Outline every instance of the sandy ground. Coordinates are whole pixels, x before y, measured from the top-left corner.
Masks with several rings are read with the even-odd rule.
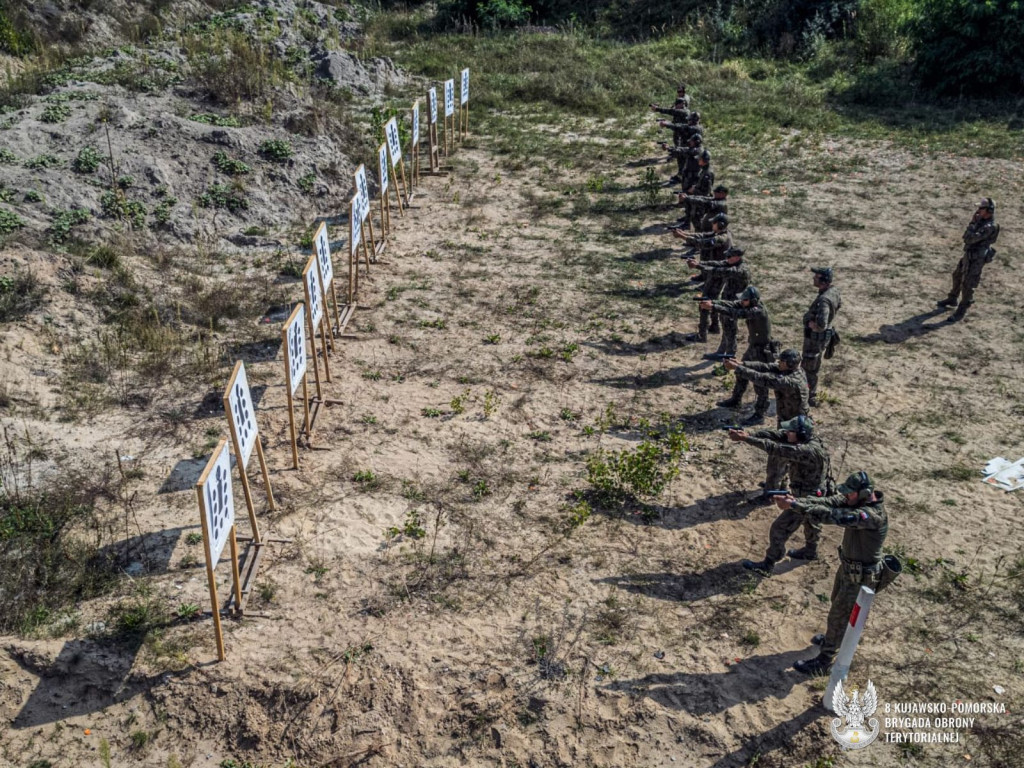
[[[907,749],[880,742],[858,754],[840,755],[820,702],[823,685],[791,670],[792,661],[813,655],[808,638],[823,629],[839,534],[829,529],[818,563],[785,562],[770,581],[748,579],[738,560],[762,554],[773,511],[744,503],[763,474],[762,458],[715,429],[736,416],[714,406],[729,384],[701,354],[672,335],[696,326],[685,270],[660,226],[673,212],[639,205],[632,186],[640,170],[602,159],[598,137],[590,148],[592,168],[532,162],[517,172],[482,140],[459,150],[451,177],[427,179],[365,287],[349,338],[340,343],[326,395],[342,402],[324,410],[299,471],[291,471],[281,357],[247,361],[251,381],[262,387],[257,412],[281,512],[261,514],[264,533],[293,541],[270,546],[248,617],[225,622],[228,661],[217,664],[209,615],[167,627],[159,643],[111,644],[78,634],[50,639],[0,638],[0,760],[12,765],[101,765],[100,739],[109,740],[113,766],[215,766],[228,759],[267,765],[342,766],[781,766],[1011,765],[1019,758],[1018,713],[1023,698],[1021,617],[1010,567],[1019,556],[1021,498],[981,486],[980,469],[991,456],[1024,456],[1018,275],[1021,163],[912,155],[895,147],[834,144],[727,160],[734,226],[785,345],[799,343],[799,317],[813,296],[809,265],[833,264],[844,299],[840,325],[846,344],[823,371],[824,404],[813,413],[839,466],[870,471],[889,498],[890,543],[920,566],[876,602],[851,680],[876,683],[881,701],[1003,701],[1012,714],[980,716],[956,744]],[[44,372],[60,364],[34,317],[5,331],[1,375],[19,395],[7,424],[86,453],[119,450],[143,470],[134,505],[147,545],[148,584],[172,611],[182,603],[208,604],[200,547],[185,541],[200,525],[189,480],[203,463],[189,457],[210,435],[227,434],[222,414],[203,406],[203,392],[163,389],[149,409],[112,409],[68,425],[45,415],[55,399]],[[679,476],[658,500],[653,519],[597,514],[568,538],[559,533],[574,491],[585,489],[587,453],[637,445],[647,425],[685,424],[690,442]],[[959,255],[955,246],[977,196],[984,191],[1000,201],[1000,259],[986,270],[977,306],[965,323],[948,326],[933,308]],[[172,430],[159,429],[154,412],[174,405],[195,416]],[[385,536],[417,513],[426,537]],[[51,297],[51,323],[74,324],[73,310]],[[105,616],[106,599],[82,606],[82,627]],[[584,182],[599,175],[620,185],[589,192]]]

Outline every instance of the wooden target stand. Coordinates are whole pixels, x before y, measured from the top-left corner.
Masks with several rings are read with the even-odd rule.
[[[322,400],[322,393],[316,342],[318,334],[320,339],[320,355],[323,359],[324,377],[327,382],[332,381],[329,363],[329,348],[333,349],[333,340],[328,332],[322,300],[323,292],[320,285],[319,272],[315,257],[310,257],[303,271],[303,280],[306,305],[308,309],[307,316],[310,345],[312,349],[317,392],[317,398]]]
[[[307,447],[312,447],[312,428],[307,371],[306,331],[305,304],[300,302],[294,309],[282,329],[282,342],[285,353],[284,358],[286,393],[288,407],[289,425],[293,464],[293,469],[299,470],[298,433],[296,426],[294,396],[299,383],[296,379],[301,379],[304,433]],[[322,395],[316,402],[322,402]]]
[[[260,534],[247,473],[248,458],[255,447],[266,490],[269,512],[277,510],[270,483],[269,471],[259,436],[254,407],[243,362],[237,361],[223,398],[235,457],[246,503],[252,532],[252,537],[237,536],[237,541],[251,541],[243,560],[241,586],[234,610],[242,616],[258,571],[264,547],[269,543],[290,543],[292,539],[274,538],[264,539]]]
[[[195,487],[202,528],[207,575],[218,656],[219,661],[224,661],[226,657],[221,620],[221,609],[217,591],[215,570],[225,543],[229,544],[232,572],[232,596],[235,606],[243,605],[236,531],[234,521],[234,503],[231,479],[231,463],[227,440],[222,438],[214,450]]]
[[[468,139],[469,135],[469,68],[462,70],[460,84],[460,103],[458,109],[458,120],[459,128],[458,132],[460,141]]]
[[[385,126],[386,139],[385,143],[388,149],[388,158],[390,162],[392,178],[396,178],[396,194],[400,202],[400,211],[404,217],[401,205],[402,196],[408,208],[410,199],[409,188],[406,182],[406,172],[404,159],[401,149],[400,137],[397,125],[397,119],[392,117]],[[399,195],[399,184],[402,189]]]
[[[355,191],[355,196],[359,203],[357,211],[360,217],[360,228],[364,234],[367,230],[369,234],[369,248],[375,259],[386,247],[386,242],[382,239],[378,245],[374,230],[370,207],[370,201],[365,164],[360,164],[353,174],[353,180]],[[357,293],[353,293],[353,264],[350,256],[349,264],[350,302],[354,302]],[[350,243],[352,242],[352,220],[350,219],[349,229]],[[369,271],[369,259],[366,266]],[[365,240],[365,233],[362,239]]]
[[[420,182],[420,167],[421,163],[420,152],[420,104],[418,100],[413,104],[411,111],[411,125],[412,129],[410,147],[410,179],[408,199],[411,201],[415,196]]]
[[[380,186],[379,208],[381,227],[381,239],[384,243],[378,252],[383,250],[390,235],[391,229],[391,210],[390,193],[391,187],[387,143],[379,145],[378,154],[378,162]],[[395,196],[400,215],[404,215],[401,198],[396,185],[395,190]]]
[[[441,161],[440,143],[438,133],[438,109],[436,88],[430,88],[427,95],[428,105],[428,149],[429,175],[438,176],[448,176],[448,171],[442,170]]]
[[[443,152],[446,157],[454,153],[455,147],[456,115],[454,100],[454,80],[447,80],[444,87],[445,93],[444,136],[443,145]]]
[[[369,202],[362,200],[358,188],[349,205],[350,212],[349,219],[349,299],[352,305],[356,304],[359,288],[359,254],[361,249],[367,275],[369,275],[371,261],[370,254],[371,250],[363,233],[365,225],[369,222],[372,228],[372,217],[369,210]]]
[[[335,324],[332,329],[329,319],[326,325],[332,339],[342,336],[356,309],[354,298],[350,293],[348,301],[343,310],[339,311],[334,271],[328,232],[326,222],[321,222],[314,237],[313,255],[316,260],[319,274],[319,280],[323,296],[325,313],[329,302],[333,308]],[[330,348],[333,354],[334,348],[333,342]]]

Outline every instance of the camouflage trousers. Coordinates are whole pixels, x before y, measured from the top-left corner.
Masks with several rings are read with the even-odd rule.
[[[848,625],[850,616],[854,607],[862,585],[877,591],[881,570],[861,570],[844,562],[840,562],[834,581],[831,597],[831,604],[827,619],[827,626],[824,640],[820,647],[820,654],[834,660]]]
[[[984,256],[971,256],[965,255],[959,261],[953,273],[952,280],[952,287],[948,298],[955,301],[959,298],[959,304],[965,308],[973,304],[975,291],[980,283],[982,272],[985,262]]]
[[[770,346],[749,346],[742,357],[742,362],[761,362],[770,363],[775,362],[775,356]],[[755,413],[763,415],[768,410],[770,401],[768,388],[760,385],[754,385],[755,398]],[[744,394],[750,383],[747,379],[737,377],[732,394],[732,399],[738,402],[742,400]]]
[[[820,369],[825,348],[825,344],[809,335],[805,334],[802,352],[802,365],[806,375],[810,395],[816,394]]]
[[[805,540],[805,549],[810,552],[816,552],[821,535],[822,528],[820,523],[812,522],[802,513],[792,509],[782,511],[772,524],[769,533],[769,546],[766,552],[766,558],[774,563],[780,561],[786,553],[786,545],[790,537],[802,526]],[[813,494],[817,489],[803,489],[795,488],[791,490],[796,497]],[[780,486],[766,486],[766,490],[776,489]]]
[[[722,354],[735,355],[737,346],[737,319],[730,315],[724,314],[720,316],[721,330],[721,339],[717,353]]]
[[[707,332],[716,333],[720,332],[720,322],[720,316],[718,312],[714,310],[699,310],[699,318],[698,331],[703,337]]]

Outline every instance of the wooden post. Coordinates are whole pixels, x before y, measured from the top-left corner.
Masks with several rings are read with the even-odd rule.
[[[454,152],[455,144],[454,134],[455,126],[455,106],[454,83],[454,79],[450,79],[444,82],[444,96],[445,100],[444,109],[444,152],[446,156]]]
[[[400,214],[404,216],[402,201],[403,195],[407,206],[409,198],[409,192],[405,177],[405,166],[402,152],[399,132],[396,118],[392,117],[385,125],[386,144],[391,165],[392,175],[396,180],[395,188],[399,203]],[[401,193],[398,192],[401,186]]]
[[[293,462],[293,469],[299,470],[297,433],[294,414],[294,392],[300,380],[303,386],[303,401],[307,439],[310,431],[308,399],[307,377],[305,305],[299,302],[282,328],[282,342],[285,350],[284,359],[286,391]]]
[[[339,311],[334,279],[333,260],[331,255],[328,230],[325,222],[321,222],[314,239],[313,255],[317,258],[321,287],[324,293],[324,306],[328,305],[329,300],[333,302],[333,307],[335,318],[335,326],[331,331],[332,340],[336,333],[340,334],[342,330],[342,323]]]
[[[388,195],[390,183],[386,144],[381,144],[378,150],[378,166],[380,191],[381,223],[382,239],[386,241],[390,233],[390,204]]]
[[[269,479],[269,475],[259,438],[258,426],[243,361],[239,360],[236,364],[223,398],[238,467],[247,501],[250,506],[250,517],[253,524],[254,542],[262,543],[255,522],[255,514],[246,469],[252,450],[256,448],[265,484],[269,510],[275,511],[276,507]]]
[[[411,137],[410,154],[411,158],[410,179],[410,201],[415,194],[420,182],[420,104],[418,100],[412,105],[411,116]]]
[[[354,182],[355,192],[360,198],[360,214],[369,234],[370,249],[376,254],[378,251],[376,239],[373,226],[372,217],[370,214],[370,199],[368,188],[365,165],[361,163],[354,173]]]
[[[428,105],[428,137],[430,174],[436,174],[440,173],[440,151],[438,133],[438,108],[436,88],[431,87],[428,91],[427,95]]]
[[[459,117],[460,129],[460,139],[468,138],[469,132],[469,68],[464,68],[461,75]]]

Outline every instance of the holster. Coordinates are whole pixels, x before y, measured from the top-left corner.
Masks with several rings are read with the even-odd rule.
[[[879,592],[894,582],[898,576],[902,573],[903,565],[899,558],[892,554],[884,555],[881,565],[882,569],[878,584],[875,591]]]

